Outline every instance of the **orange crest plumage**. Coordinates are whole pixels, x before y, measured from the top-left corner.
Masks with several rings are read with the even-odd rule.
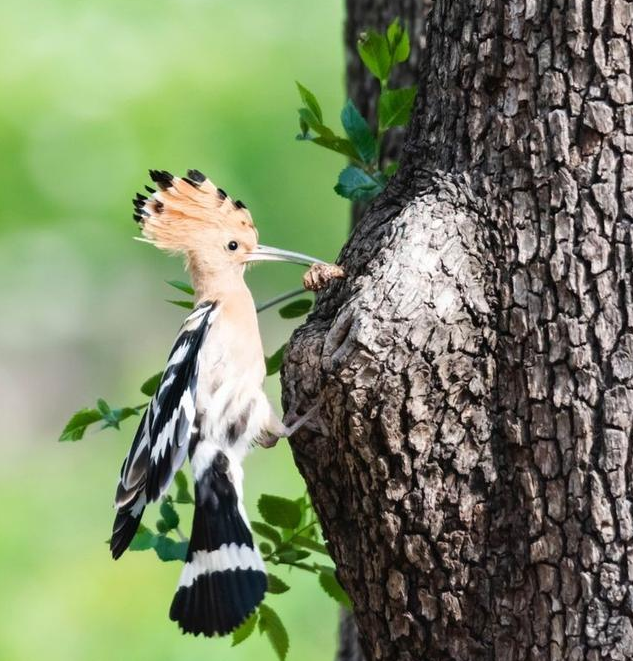
[[[257,242],[257,233],[250,212],[240,200],[235,201],[223,190],[215,186],[204,174],[197,170],[187,170],[187,177],[178,178],[166,171],[149,170],[150,176],[157,186],[157,190],[146,186],[149,196],[138,194],[133,201],[135,209],[133,217],[140,224],[144,236],[157,247],[166,250],[182,252],[196,251],[207,241],[217,242],[218,234],[241,239],[249,244]]]

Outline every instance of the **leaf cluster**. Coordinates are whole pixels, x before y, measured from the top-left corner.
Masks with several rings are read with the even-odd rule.
[[[389,80],[395,67],[408,59],[411,50],[409,34],[397,17],[389,26],[384,34],[371,30],[360,35],[357,45],[359,55],[366,68],[379,80],[380,92],[378,107],[378,126],[374,131],[352,101],[347,101],[340,115],[341,124],[345,135],[341,136],[325,124],[321,107],[314,93],[297,81],[297,86],[303,106],[298,110],[300,131],[296,139],[312,143],[345,156],[351,163],[341,171],[334,189],[340,195],[353,201],[370,201],[382,191],[397,168],[397,164],[393,163],[381,170],[381,148],[385,133],[395,127],[406,125],[409,121],[416,91],[414,87],[389,88]]]

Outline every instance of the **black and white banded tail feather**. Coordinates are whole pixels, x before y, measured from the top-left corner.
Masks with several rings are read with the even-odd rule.
[[[195,406],[198,381],[199,355],[209,329],[217,313],[217,305],[213,302],[205,302],[198,305],[185,320],[173,346],[159,385],[142,418],[130,450],[123,464],[114,503],[117,509],[110,546],[113,557],[117,560],[128,547],[138,527],[146,504],[156,500],[165,493],[186,458],[190,442],[195,434]]]
[[[241,466],[232,471],[231,461],[222,450],[210,447],[209,442],[201,441],[194,451],[192,458],[194,466],[199,457],[195,457],[196,451],[209,458],[204,469],[199,472],[195,485],[195,508],[190,542],[185,565],[170,610],[170,618],[178,623],[183,632],[208,636],[228,634],[242,624],[264,598],[267,582],[263,559],[255,545],[238,492],[242,489],[233,481],[241,478]]]

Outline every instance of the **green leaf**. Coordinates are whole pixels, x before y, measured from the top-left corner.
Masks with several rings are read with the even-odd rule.
[[[399,164],[397,161],[395,161],[391,163],[384,169],[384,172],[385,176],[390,177],[398,170]]]
[[[406,61],[410,54],[410,43],[408,31],[404,29],[399,18],[396,18],[387,29],[387,39],[393,65],[399,63]]]
[[[110,407],[104,399],[100,398],[97,401],[97,408],[101,413],[103,418],[106,418],[111,415],[112,411]]]
[[[171,281],[166,281],[169,285],[186,294],[193,295],[195,290],[187,283],[183,281],[177,280],[169,280]]]
[[[301,108],[298,110],[300,121],[300,127],[304,130],[302,124],[312,129],[318,133],[320,132],[319,130],[323,125],[309,108]]]
[[[300,508],[296,502],[288,499],[272,495],[264,494],[259,498],[258,505],[258,509],[262,517],[268,524],[283,528],[292,529],[296,528],[300,521],[301,517],[301,512]]]
[[[268,556],[273,550],[272,546],[267,542],[261,542],[259,545],[259,549],[262,555],[264,556]]]
[[[364,64],[371,73],[382,82],[388,79],[392,64],[392,59],[387,38],[370,29],[367,33],[362,33],[357,43],[357,50]]]
[[[178,514],[169,500],[163,500],[160,506],[159,510],[163,520],[167,527],[167,530],[171,530],[175,528],[179,525],[180,520]]]
[[[297,140],[309,140],[312,138],[309,134],[309,127],[305,120],[300,116],[299,122],[300,128],[300,133],[296,137]]]
[[[310,138],[313,143],[346,156],[354,160],[358,158],[358,155],[352,144],[349,140],[337,136],[331,137],[327,137],[319,136],[319,137]]]
[[[192,309],[194,308],[194,304],[192,301],[180,300],[167,300],[167,302],[180,307],[187,309]]]
[[[269,573],[267,575],[267,592],[274,594],[281,594],[288,591],[290,588],[284,581],[273,574]]]
[[[154,548],[159,558],[163,561],[171,561],[178,560],[185,561],[188,547],[188,541],[177,542],[169,537],[162,535],[157,535]]]
[[[265,523],[257,521],[252,521],[251,524],[252,529],[259,535],[270,540],[277,546],[282,543],[282,539],[280,533],[276,529],[269,525]]]
[[[321,136],[328,139],[333,139],[336,137],[333,131],[322,123],[312,111],[308,108],[299,108],[300,125],[302,132],[301,139],[311,139],[304,130],[304,124]]]
[[[153,532],[141,524],[140,524],[137,531],[129,545],[129,549],[132,551],[142,551],[154,548],[157,537]]]
[[[293,542],[297,545],[302,547],[325,555],[329,557],[329,553],[325,545],[307,537],[303,536],[293,536]]]
[[[373,199],[384,189],[385,183],[380,177],[376,175],[372,176],[360,169],[354,166],[348,166],[340,173],[338,182],[334,189],[341,196],[354,201],[367,201]]]
[[[117,412],[113,411],[109,405],[104,399],[101,398],[97,400],[97,409],[101,412],[104,423],[102,429],[110,427],[114,428],[119,429],[119,419],[117,415]]]
[[[387,40],[390,49],[393,49],[394,46],[398,44],[401,39],[404,32],[400,18],[396,17],[388,27],[386,32]]]
[[[82,439],[88,426],[102,419],[102,414],[98,410],[91,408],[84,408],[74,414],[64,428],[59,438],[59,442],[72,441],[76,441]]]
[[[319,576],[319,582],[324,591],[331,597],[350,611],[352,607],[349,597],[336,578],[333,570],[322,570]]]
[[[232,642],[231,646],[233,647],[245,641],[254,631],[258,620],[258,614],[256,610],[232,633]]]
[[[112,427],[119,429],[119,423],[134,415],[138,415],[140,410],[144,407],[144,405],[137,407],[125,407],[118,409],[111,409],[108,415],[104,417],[105,423],[101,429]]]
[[[416,87],[411,87],[392,90],[383,90],[380,96],[379,103],[379,125],[381,130],[385,130],[391,127],[405,125],[409,121],[416,93]]]
[[[314,94],[297,81],[295,81],[302,100],[306,106],[313,114],[316,118],[322,125],[323,119],[322,111],[319,104]]]
[[[370,163],[374,161],[377,155],[377,145],[375,137],[367,122],[362,116],[352,101],[348,100],[341,114],[341,121],[346,132],[358,155],[363,162]]]
[[[287,345],[284,343],[276,352],[269,357],[265,357],[266,371],[267,376],[272,375],[280,371],[283,362],[284,352]]]
[[[308,313],[312,307],[312,301],[308,299],[298,299],[284,306],[279,309],[279,315],[285,319],[289,319],[302,316]]]
[[[153,396],[158,388],[163,372],[161,371],[148,378],[141,386],[140,389],[142,393],[149,397]]]
[[[291,547],[276,551],[276,555],[279,561],[285,564],[293,564],[310,556],[310,553],[311,552],[297,548]]]
[[[266,634],[280,661],[284,661],[287,655],[289,644],[288,634],[277,613],[270,607],[263,603],[259,606],[259,631]]]
[[[175,502],[182,504],[186,504],[193,503],[194,501],[188,489],[188,484],[187,479],[184,473],[180,469],[175,475],[175,481],[177,488],[177,493],[175,498]]]

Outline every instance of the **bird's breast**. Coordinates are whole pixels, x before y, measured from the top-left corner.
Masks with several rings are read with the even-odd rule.
[[[200,424],[201,439],[217,444],[234,454],[242,456],[259,436],[269,420],[269,404],[262,389],[265,372],[264,358],[256,320],[254,330],[251,319],[222,314],[225,310],[220,309],[217,319],[207,336],[200,355],[196,408]]]

